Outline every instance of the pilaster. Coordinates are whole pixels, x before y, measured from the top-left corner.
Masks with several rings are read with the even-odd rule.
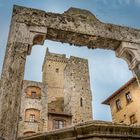
[[[25,65],[27,55],[31,54],[31,49],[33,45],[38,44],[43,44],[46,35],[47,29],[46,27],[39,27],[27,26],[26,24],[22,23],[18,23],[14,20],[12,20],[11,28],[7,45],[4,63],[3,66],[1,82],[0,97],[0,139],[9,140],[15,140],[17,136],[17,128],[18,124],[19,114],[21,99],[21,92],[23,81]]]
[[[116,56],[123,59],[127,62],[129,68],[133,73],[135,77],[136,75],[137,80],[138,78],[138,83],[140,83],[140,45],[138,44],[127,42],[123,42],[119,45],[121,46],[114,52],[116,52]]]

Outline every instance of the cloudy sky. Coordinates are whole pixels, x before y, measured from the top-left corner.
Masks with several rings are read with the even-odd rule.
[[[25,70],[25,74],[24,79],[28,80],[41,81],[42,75],[41,68],[45,53],[46,48],[49,48],[50,52],[67,54],[67,58],[71,55],[80,57],[85,58],[89,60],[90,76],[91,85],[93,96],[93,115],[94,119],[99,120],[111,120],[110,108],[100,103],[125,83],[132,77],[132,73],[128,69],[128,67],[125,61],[116,57],[114,51],[96,49],[94,50],[89,50],[85,47],[80,48],[72,46],[69,46],[69,44],[63,44],[56,42],[46,40],[43,46],[34,46],[31,55],[28,57]],[[62,13],[71,7],[75,7],[88,10],[95,14],[97,18],[103,22],[117,24],[131,27],[140,29],[140,0],[0,0],[0,72],[1,74],[2,65],[6,47],[7,39],[12,11],[13,4],[29,7],[40,9],[49,12]]]

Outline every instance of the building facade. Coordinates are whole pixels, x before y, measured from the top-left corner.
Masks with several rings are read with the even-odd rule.
[[[22,95],[21,102],[20,116],[18,128],[18,136],[29,135],[36,133],[40,133],[71,126],[77,123],[88,121],[92,121],[92,98],[91,94],[89,74],[88,65],[88,61],[85,59],[74,57],[66,58],[65,54],[60,54],[50,53],[48,49],[47,49],[44,61],[42,68],[42,82],[28,81],[23,81]]]
[[[113,123],[114,122],[118,123],[133,124],[140,124],[140,91],[136,78],[133,78],[129,81],[119,89],[115,92],[103,102],[103,104],[110,105],[112,116]]]

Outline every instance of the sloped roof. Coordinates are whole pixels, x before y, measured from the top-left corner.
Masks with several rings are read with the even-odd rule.
[[[101,103],[104,104],[109,105],[111,103],[109,103],[111,99],[112,99],[117,95],[123,90],[127,87],[132,83],[136,81],[136,78],[134,77],[131,79],[125,84],[116,91],[110,96],[105,100]]]

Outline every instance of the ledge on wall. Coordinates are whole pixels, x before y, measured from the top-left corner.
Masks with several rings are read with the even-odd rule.
[[[40,134],[35,134],[31,136],[29,136],[18,138],[18,140],[76,140],[81,139],[86,140],[90,140],[98,138],[99,140],[105,138],[111,140],[113,140],[117,138],[117,140],[122,140],[122,138],[124,139],[139,140],[140,138],[140,126],[132,125],[118,124],[109,122],[99,121],[90,121],[92,122],[87,122],[78,124],[72,127],[67,128],[54,131],[52,131]]]

